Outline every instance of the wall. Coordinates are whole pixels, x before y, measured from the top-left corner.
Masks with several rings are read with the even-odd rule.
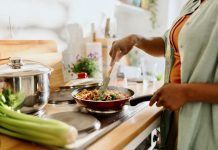
[[[57,40],[59,49],[66,46],[65,40],[63,34],[65,24],[68,17],[68,6],[71,0],[10,0],[4,1],[6,0],[0,0],[0,39],[40,39],[44,40],[49,39]]]
[[[144,36],[160,36],[168,29],[185,0],[158,0],[158,11],[157,15],[158,25],[157,29],[152,29],[150,21],[150,16],[149,12],[138,8],[127,6],[117,2],[119,0],[6,0],[0,0],[0,39],[30,39],[53,40],[57,42],[59,51],[61,52],[67,49],[71,51],[71,55],[75,57],[75,53],[78,53],[79,48],[74,48],[69,47],[69,43],[72,38],[69,34],[69,33],[66,27],[69,24],[79,23],[83,30],[81,34],[76,33],[70,35],[74,35],[85,37],[89,36],[91,28],[91,23],[95,23],[97,34],[98,37],[102,37],[104,33],[105,22],[107,17],[110,17],[114,27],[113,32],[120,38],[132,33],[140,34]],[[157,59],[143,54],[146,60],[152,62],[158,62],[159,70],[163,71],[164,65],[164,59]],[[78,43],[77,39],[76,37],[74,43]],[[67,58],[71,60],[75,58]]]
[[[122,5],[115,0],[45,0],[0,0],[0,39],[52,39],[57,40],[60,52],[67,47],[66,24],[73,23],[80,23],[84,31],[84,36],[88,36],[90,32],[91,22],[96,24],[97,33],[99,37],[103,36],[106,17],[110,17],[116,23],[118,23],[116,31],[118,37],[122,37],[130,33],[138,33],[146,36],[162,34],[171,24],[173,19],[177,16],[179,10],[186,0],[158,0],[158,12],[157,16],[158,20],[158,26],[154,31],[151,27],[151,24],[149,20],[149,12],[139,9]],[[10,21],[8,20],[10,15]]]
[[[58,42],[59,50],[60,51],[64,50],[67,46],[66,26],[67,24],[78,23],[83,27],[84,32],[84,36],[88,36],[90,32],[91,23],[95,23],[97,28],[99,28],[105,24],[106,17],[111,17],[113,14],[113,9],[115,0],[58,0],[4,0],[0,0],[0,39],[53,39]]]

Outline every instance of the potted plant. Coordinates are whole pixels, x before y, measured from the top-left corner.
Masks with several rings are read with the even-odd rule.
[[[87,56],[89,57],[81,57],[77,56],[77,61],[71,65],[69,65],[69,69],[68,72],[71,73],[78,73],[76,74],[84,72],[87,73],[88,77],[93,77],[97,71],[97,65],[96,60],[97,58],[95,54],[91,53]]]

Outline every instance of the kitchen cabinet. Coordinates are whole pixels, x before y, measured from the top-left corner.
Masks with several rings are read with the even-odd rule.
[[[141,130],[140,134],[133,138],[135,139],[132,140],[122,149],[127,150],[131,150],[135,149],[139,150],[143,148],[144,150],[145,148],[145,147],[149,150],[153,150],[154,146],[155,148],[156,142],[155,137],[157,137],[157,128],[159,127],[160,121],[160,117],[157,118],[142,131]]]

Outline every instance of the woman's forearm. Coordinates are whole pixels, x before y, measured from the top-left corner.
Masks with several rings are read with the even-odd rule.
[[[203,84],[184,84],[185,90],[185,95],[187,98],[188,102],[202,102],[218,104],[218,83],[205,84],[201,83]]]
[[[132,37],[136,42],[135,46],[141,49],[147,53],[147,54],[158,57],[160,56],[164,56],[165,50],[165,45],[163,39],[161,37],[145,38],[141,36],[137,35],[132,35]]]
[[[130,52],[134,46],[138,47],[139,48],[148,54],[154,56],[158,57],[159,56],[164,56],[165,50],[165,46],[164,41],[161,37],[149,38],[145,38],[139,35],[137,35],[133,34],[118,40],[115,40],[113,43],[109,55],[110,53],[111,59],[111,65],[115,63],[117,61],[122,57]]]

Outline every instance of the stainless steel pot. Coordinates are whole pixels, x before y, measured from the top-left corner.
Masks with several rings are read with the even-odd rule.
[[[36,112],[41,109],[47,104],[49,96],[50,91],[49,88],[50,83],[49,82],[49,76],[52,70],[48,67],[37,62],[29,60],[23,60],[20,58],[8,58],[8,63],[1,65],[0,66],[0,91],[4,88],[10,88],[13,92],[18,93],[16,92],[21,92],[25,94],[25,98],[20,110],[25,113],[32,113]],[[6,59],[1,59],[4,60]]]

